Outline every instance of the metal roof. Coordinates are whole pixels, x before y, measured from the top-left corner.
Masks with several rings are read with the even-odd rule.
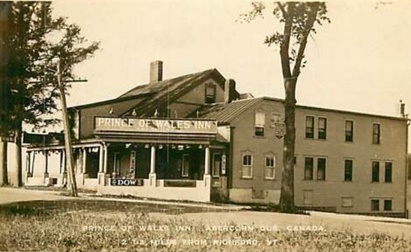
[[[203,107],[200,111],[200,118],[209,119],[213,119],[217,120],[218,124],[228,124],[238,117],[248,109],[252,107],[258,103],[264,100],[264,96],[260,98],[256,98],[240,100],[237,100],[227,104],[214,104]]]

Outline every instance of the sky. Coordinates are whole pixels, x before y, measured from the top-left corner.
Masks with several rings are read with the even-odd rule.
[[[282,29],[270,11],[271,6],[269,2],[263,19],[257,19],[251,23],[239,22],[240,14],[252,9],[249,1],[229,0],[220,1],[214,0],[203,1],[197,0],[142,0],[138,1],[124,0],[80,0],[62,1],[53,1],[55,16],[66,16],[69,21],[78,24],[82,29],[84,35],[91,41],[101,41],[101,48],[92,59],[86,61],[76,68],[77,75],[88,80],[88,83],[74,83],[68,99],[69,106],[89,103],[114,98],[137,85],[147,84],[149,76],[149,62],[161,59],[164,63],[164,79],[214,68],[227,78],[232,78],[236,81],[238,90],[242,93],[251,92],[255,97],[264,96],[284,98],[279,52],[276,46],[269,47],[263,43],[265,36]],[[317,28],[317,33],[310,38],[306,51],[307,67],[303,69],[297,84],[297,100],[298,104],[386,115],[398,115],[398,105],[401,98],[411,109],[411,64],[409,64],[411,39],[411,21],[409,13],[411,9],[411,1],[400,0],[379,4],[375,1],[333,1],[327,2],[331,23]]]

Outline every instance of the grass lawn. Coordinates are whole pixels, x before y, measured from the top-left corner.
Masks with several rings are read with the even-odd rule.
[[[112,201],[90,200],[61,200],[57,201],[34,201],[0,205],[0,251],[228,251],[232,250],[241,251],[411,251],[411,240],[379,233],[361,235],[346,231],[317,230],[293,232],[285,230],[266,229],[262,230],[256,226],[242,226],[232,222],[223,223],[219,226],[210,226],[198,221],[175,217],[180,214],[219,211],[210,208],[167,205]],[[158,214],[167,214],[168,218],[158,218]]]

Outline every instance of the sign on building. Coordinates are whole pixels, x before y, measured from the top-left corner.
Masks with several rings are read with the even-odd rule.
[[[217,122],[209,120],[186,120],[164,119],[160,119],[126,118],[104,117],[95,117],[95,131],[111,131],[134,132],[142,132],[175,133],[206,133],[217,134]]]

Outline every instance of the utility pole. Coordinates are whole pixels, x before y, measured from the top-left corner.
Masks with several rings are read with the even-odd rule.
[[[65,91],[65,86],[62,82],[61,63],[59,58],[57,65],[57,73],[58,85],[60,96],[62,107],[62,113],[64,129],[64,139],[66,156],[66,160],[68,175],[68,190],[71,196],[76,197],[78,196],[77,187],[74,169],[74,162],[72,150],[71,138],[71,134],[68,117],[67,109],[67,105]]]

